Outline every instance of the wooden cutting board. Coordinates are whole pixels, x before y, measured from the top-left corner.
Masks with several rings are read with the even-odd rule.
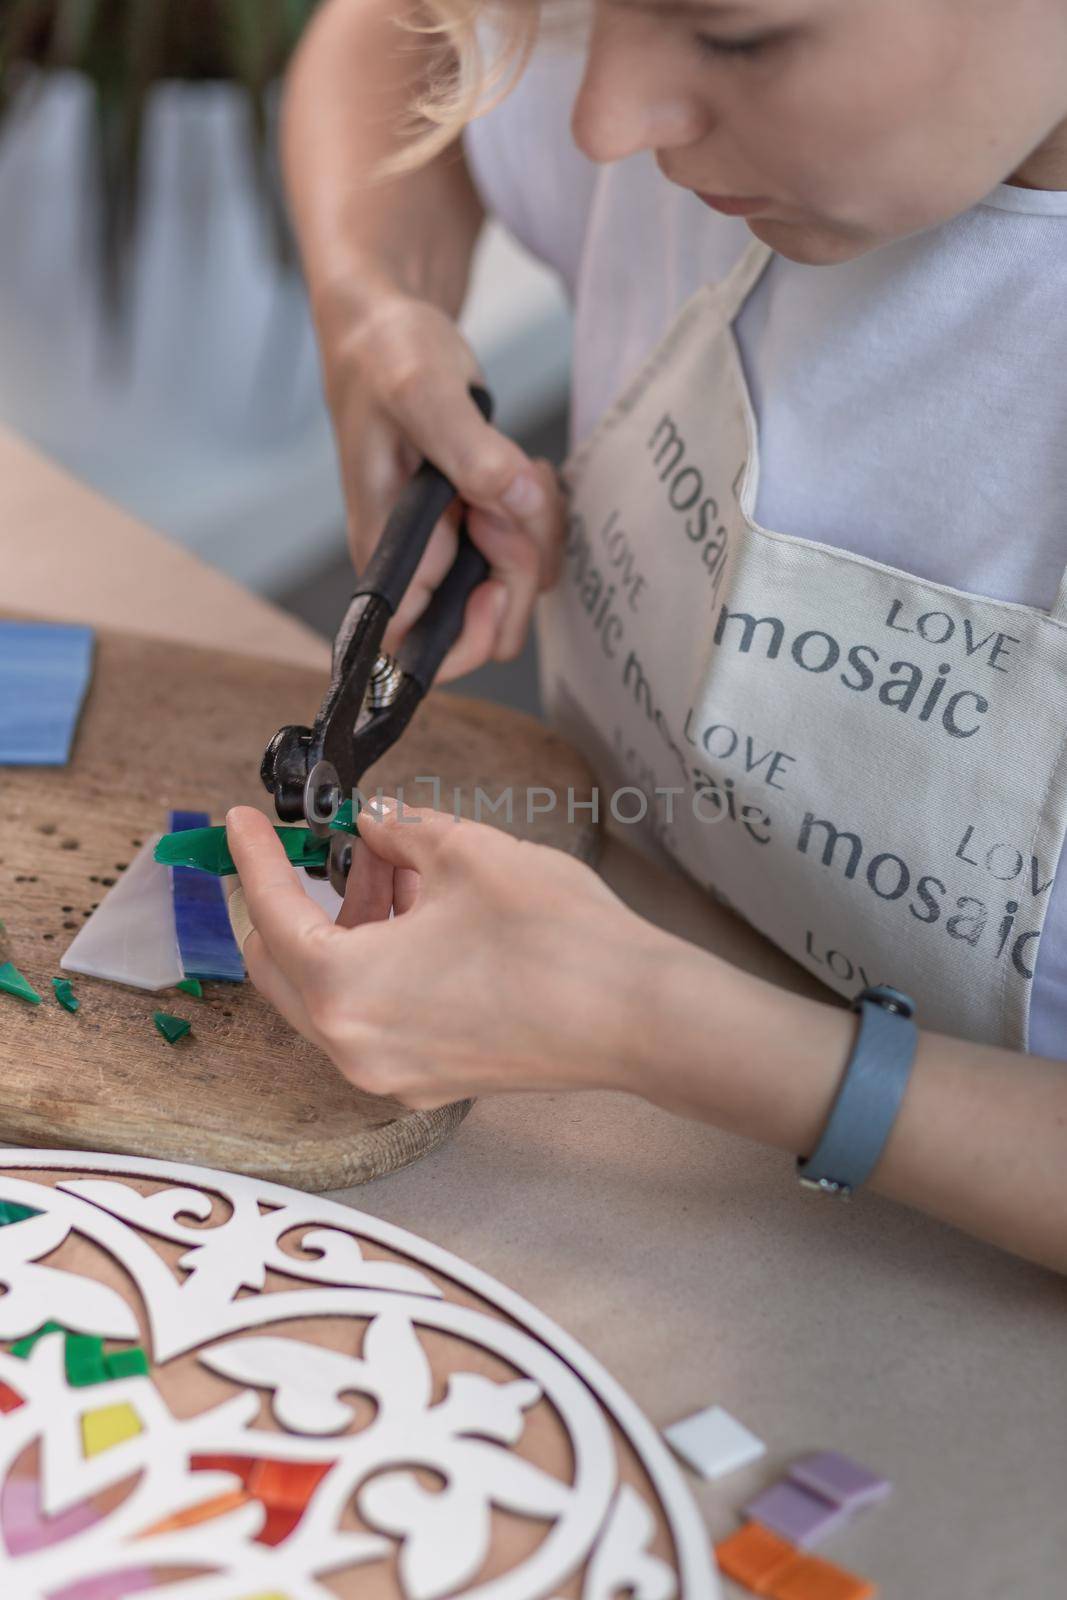
[[[413,1112],[348,1085],[325,1056],[297,1035],[249,985],[207,984],[202,1001],[169,989],[156,994],[72,974],[81,1007],[71,1015],[55,1004],[51,987],[63,951],[147,836],[165,829],[170,807],[205,810],[218,822],[232,803],[249,803],[274,816],[257,774],[264,747],[280,725],[311,722],[325,687],[323,674],[232,654],[99,633],[94,675],[68,768],[0,769],[0,961],[12,959],[44,998],[37,1007],[0,994],[0,1141],[99,1150],[201,1163],[316,1190],[352,1185],[405,1165],[450,1136],[470,1107],[467,1101],[432,1112]],[[365,777],[365,790],[406,788],[410,804],[428,804],[429,789],[414,782],[422,774],[440,775],[446,809],[458,785],[468,815],[476,783],[494,796],[507,785],[552,787],[561,794],[558,811],[527,822],[520,802],[510,831],[594,860],[597,831],[587,822],[567,824],[565,795],[570,786],[581,800],[591,794],[590,772],[577,754],[533,719],[499,707],[441,693],[429,696],[398,745]],[[194,1033],[172,1048],[159,1036],[151,1019],[157,1008],[190,1018]]]

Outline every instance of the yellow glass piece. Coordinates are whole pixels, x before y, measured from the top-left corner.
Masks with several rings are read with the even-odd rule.
[[[139,1434],[143,1428],[137,1413],[129,1402],[125,1402],[88,1412],[82,1418],[82,1433],[84,1454],[87,1459],[116,1446]]]

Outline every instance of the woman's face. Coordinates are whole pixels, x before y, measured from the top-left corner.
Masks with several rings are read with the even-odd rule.
[[[1042,187],[1067,189],[1067,85],[1067,0],[596,0],[587,66],[572,119],[576,142],[593,160],[610,161],[650,148],[666,178],[703,196],[759,202],[744,213],[753,233],[793,260],[818,264],[844,260],[965,211],[1040,152],[1023,176]]]

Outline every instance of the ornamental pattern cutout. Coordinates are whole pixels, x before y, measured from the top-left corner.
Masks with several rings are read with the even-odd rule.
[[[717,1600],[707,1534],[679,1471],[655,1430],[599,1364],[565,1332],[512,1292],[442,1249],[347,1206],[252,1179],[148,1160],[88,1154],[7,1150],[0,1155],[0,1590],[5,1600],[119,1600],[146,1593],[172,1600],[527,1600]]]

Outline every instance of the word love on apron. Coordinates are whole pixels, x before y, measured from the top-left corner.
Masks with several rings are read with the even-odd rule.
[[[558,721],[584,744],[615,799],[615,816],[639,819],[692,876],[841,994],[884,981],[915,994],[923,1025],[970,1039],[1025,1049],[1035,962],[1067,823],[1067,583],[1051,613],[935,585],[855,553],[761,528],[753,518],[760,474],[756,425],[733,334],[733,321],[772,254],[757,242],[724,285],[702,290],[688,303],[658,350],[567,468],[571,499],[564,578],[541,608],[545,698]]]

